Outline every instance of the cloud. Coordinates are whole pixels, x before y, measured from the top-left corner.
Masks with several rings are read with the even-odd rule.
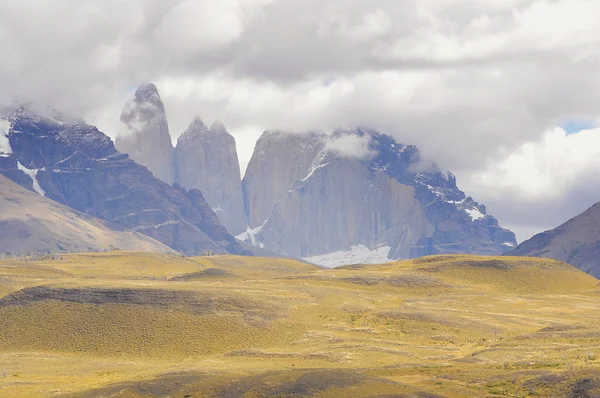
[[[350,23],[347,19],[334,16],[328,21],[320,24],[318,30],[319,37],[326,37],[332,35],[336,35],[348,39],[356,41],[368,41],[379,37],[389,32],[391,25],[391,21],[388,15],[380,9],[375,10],[367,13],[362,17],[358,23],[354,24]]]
[[[471,192],[475,194],[489,206],[494,208],[501,217],[511,219],[516,229],[525,228],[524,237],[532,233],[531,227],[535,226],[538,231],[553,228],[585,210],[600,200],[600,133],[600,129],[590,129],[571,134],[559,127],[546,132],[541,139],[525,143],[512,151],[503,155],[500,160],[489,164],[485,169],[471,173],[467,185],[472,187]]]
[[[236,137],[242,160],[250,157],[257,132],[265,129],[327,131],[340,127],[368,126],[393,134],[399,141],[418,145],[424,155],[456,174],[461,188],[486,205],[505,225],[522,225],[523,215],[552,211],[552,217],[527,220],[539,228],[571,216],[597,193],[580,194],[584,181],[598,177],[574,166],[569,182],[552,183],[545,208],[528,198],[534,188],[541,193],[544,185],[532,179],[549,177],[527,172],[520,178],[503,169],[519,161],[523,165],[551,155],[523,148],[528,145],[547,148],[545,133],[567,120],[600,120],[600,24],[600,2],[593,0],[237,0],[103,0],[34,0],[2,2],[0,16],[0,102],[32,99],[84,118],[115,137],[122,108],[137,85],[151,80],[159,85],[175,141],[196,115],[208,122],[221,119]],[[572,146],[573,159],[584,155],[587,148]],[[481,178],[482,169],[492,176],[489,181]],[[559,145],[570,143],[566,137]]]
[[[374,155],[374,152],[369,148],[370,140],[369,136],[345,135],[334,137],[328,140],[326,147],[328,150],[338,154],[343,157],[348,157],[358,159],[364,159]]]

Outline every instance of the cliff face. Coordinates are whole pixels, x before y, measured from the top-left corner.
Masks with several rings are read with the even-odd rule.
[[[173,150],[165,109],[155,84],[149,83],[138,88],[133,98],[125,105],[120,119],[121,125],[115,141],[116,148],[122,153],[126,154],[137,163],[147,167],[157,178],[169,184],[175,181]]]
[[[428,226],[425,219],[425,215],[415,198],[413,188],[399,183],[381,173],[373,174],[354,159],[331,156],[295,184],[273,208],[268,219],[256,235],[256,239],[267,248],[294,257],[308,257],[336,251],[360,244],[373,248],[387,246],[394,232],[403,238],[397,242],[397,249],[407,255],[411,246],[421,238],[427,236]]]
[[[177,180],[186,190],[195,188],[201,190],[204,196],[221,221],[232,234],[239,234],[246,230],[247,225],[243,201],[239,163],[237,155],[235,140],[227,131],[224,125],[218,122],[212,125],[210,129],[197,117],[184,133],[179,137],[175,151]]]
[[[568,263],[600,279],[600,202],[589,209],[558,227],[552,230],[541,233],[522,243],[512,251],[505,254],[513,256],[526,256],[552,258]]]
[[[256,245],[290,256],[308,258],[344,256],[361,248],[369,252],[385,253],[388,259],[408,258],[441,253],[501,254],[516,246],[514,234],[498,226],[497,220],[486,214],[486,209],[458,189],[455,177],[450,173],[442,173],[436,165],[423,163],[416,147],[399,144],[389,136],[372,131],[359,129],[350,131],[337,131],[330,137],[319,135],[287,135],[280,133],[266,133],[259,141],[244,180],[245,201],[251,228],[240,237]]]
[[[284,197],[287,192],[296,181],[307,176],[317,156],[325,147],[324,135],[320,134],[295,135],[276,132],[265,132],[257,142],[253,155],[248,165],[242,184],[246,212],[250,229],[258,228],[266,220],[275,204]]]
[[[8,133],[11,154],[0,158],[0,172],[17,183],[48,198],[90,215],[149,236],[180,252],[190,255],[198,255],[208,251],[223,253],[248,254],[226,230],[198,190],[188,191],[161,181],[145,168],[117,151],[109,137],[81,120],[63,121],[41,116],[23,108],[19,108],[10,115],[11,128]]]

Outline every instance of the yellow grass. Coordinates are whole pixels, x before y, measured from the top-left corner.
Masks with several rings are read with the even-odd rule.
[[[221,256],[189,259],[170,255],[115,252],[108,254],[76,254],[52,261],[0,263],[0,337],[0,396],[116,396],[120,397],[161,396],[382,396],[387,395],[426,396],[592,396],[600,394],[600,288],[597,280],[565,264],[544,259],[441,256],[381,265],[355,266],[329,271],[291,260]]]

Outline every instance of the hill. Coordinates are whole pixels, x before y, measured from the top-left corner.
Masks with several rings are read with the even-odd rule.
[[[154,252],[173,252],[170,248],[151,238],[78,212],[24,189],[0,174],[0,254],[11,253],[15,255],[24,252],[50,253],[107,250],[114,248]]]
[[[551,260],[513,257],[439,256],[380,265],[361,265],[325,270],[292,260],[228,256],[188,258],[165,254],[115,253],[65,255],[62,259],[31,262],[5,261],[0,263],[0,370],[1,396],[96,396],[119,397],[200,396],[230,397],[247,396],[550,396],[592,396],[600,394],[599,287],[596,279],[566,264]]]
[[[568,263],[596,277],[600,277],[600,202],[591,208],[556,228],[539,234],[521,244],[506,255],[519,256],[527,256],[551,258]]]

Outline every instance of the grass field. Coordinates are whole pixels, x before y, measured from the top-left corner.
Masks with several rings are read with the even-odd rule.
[[[189,258],[168,255],[119,252],[69,255],[59,260],[30,262],[0,261],[0,396],[147,397],[252,397],[273,396],[472,397],[525,396],[600,397],[600,287],[595,279],[567,265],[545,259],[441,256],[381,265],[351,266],[330,271],[291,260],[224,256]]]

